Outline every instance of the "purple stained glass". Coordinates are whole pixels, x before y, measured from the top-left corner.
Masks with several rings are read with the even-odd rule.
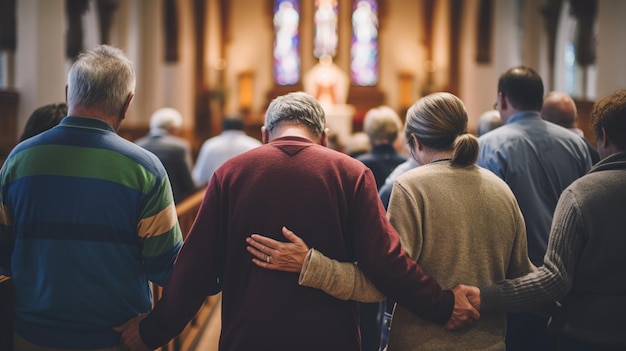
[[[376,84],[378,80],[378,5],[376,0],[354,0],[353,4],[352,23],[351,64],[351,77],[353,84],[361,86],[372,86]]]
[[[273,20],[275,32],[274,49],[273,47],[274,76],[275,80],[278,85],[295,85],[300,79],[299,31],[300,11],[299,0],[275,0],[274,5],[274,16]]]

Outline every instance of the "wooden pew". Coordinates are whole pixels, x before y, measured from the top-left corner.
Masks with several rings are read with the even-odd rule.
[[[219,311],[219,306],[221,293],[217,295],[208,297],[196,315],[185,328],[182,333],[160,349],[163,351],[192,351],[196,342],[203,332],[212,313],[217,313],[215,310]],[[204,195],[204,189],[202,189],[180,203],[176,207],[179,221],[184,239],[191,228],[198,211]],[[161,297],[162,289],[155,285],[153,289],[153,293],[154,301],[156,301]]]

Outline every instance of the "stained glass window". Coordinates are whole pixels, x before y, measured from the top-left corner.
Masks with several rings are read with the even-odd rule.
[[[351,64],[351,77],[353,84],[361,86],[372,86],[376,84],[378,80],[378,5],[376,0],[355,0],[353,4],[352,23]]]
[[[300,11],[299,5],[299,0],[275,0],[274,5],[274,16],[273,20],[275,33],[274,52],[274,72],[275,80],[278,85],[295,85],[300,79],[299,31]]]
[[[314,50],[314,56],[318,58],[325,56],[336,57],[338,38],[337,30],[338,16],[338,7],[337,0],[316,0],[315,13],[314,21],[315,25]]]

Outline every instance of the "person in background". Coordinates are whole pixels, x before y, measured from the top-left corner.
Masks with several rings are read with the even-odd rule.
[[[495,110],[489,110],[481,114],[478,121],[477,132],[477,136],[479,137],[486,133],[503,125],[502,119],[501,119],[499,111]]]
[[[560,194],[571,183],[585,174],[591,168],[591,157],[583,140],[566,129],[542,119],[539,112],[543,104],[544,91],[542,79],[533,69],[523,66],[510,68],[500,76],[497,89],[497,106],[504,125],[479,137],[480,149],[477,164],[493,172],[507,183],[515,195],[524,216],[528,240],[528,252],[531,260],[535,266],[541,266],[546,251],[552,218]],[[509,314],[507,328],[507,351],[526,350],[556,350],[557,346],[556,338],[548,333],[546,326],[547,318],[529,313]]]
[[[182,244],[182,237],[173,203],[172,192],[164,167],[155,155],[116,134],[134,97],[135,71],[131,62],[119,49],[102,45],[80,55],[70,68],[66,88],[68,115],[57,126],[19,143],[11,152],[0,172],[0,274],[12,277],[17,292],[14,350],[94,350],[121,351],[120,336],[113,327],[132,317],[150,310],[152,305],[150,281],[163,286],[167,282],[176,256]]]
[[[623,278],[626,274],[626,239],[624,235],[626,199],[626,90],[621,89],[597,102],[592,111],[592,126],[597,142],[597,147],[602,159],[587,174],[575,181],[563,191],[556,208],[544,263],[537,271],[520,278],[502,281],[494,285],[469,288],[476,304],[483,311],[543,311],[551,314],[549,329],[559,337],[559,351],[614,351],[626,349],[626,324],[623,317],[626,313],[626,282]],[[545,305],[554,307],[546,310]]]
[[[576,105],[573,99],[568,94],[561,92],[553,91],[545,95],[542,108],[540,112],[542,118],[547,121],[554,123],[568,129],[578,135],[584,140],[592,159],[592,164],[596,164],[600,160],[600,156],[598,152],[590,142],[586,139],[582,130],[578,128],[577,129],[578,117]]]
[[[379,191],[379,196],[386,211],[388,208],[389,202],[395,181],[404,173],[414,168],[419,166],[419,164],[413,157],[409,157],[406,161],[397,166],[389,175],[386,179],[385,182]],[[395,304],[393,300],[385,299],[380,302],[378,315],[377,317],[381,332],[380,335],[380,344],[379,349],[384,350],[388,344],[392,315]]]
[[[369,137],[366,133],[362,132],[357,132],[352,134],[351,134],[346,143],[344,150],[345,153],[350,156],[356,158],[362,155],[370,152],[372,148]]]
[[[402,123],[398,115],[392,108],[385,106],[382,106],[368,110],[364,118],[364,131],[369,137],[372,148],[370,152],[357,157],[358,160],[364,163],[367,167],[371,169],[375,177],[378,190],[383,185],[386,178],[396,166],[406,161],[406,157],[397,152],[394,146],[394,143],[398,137],[399,132],[402,127]]]
[[[64,103],[55,103],[42,106],[33,111],[24,128],[19,140],[20,142],[26,139],[39,134],[59,124],[59,123],[67,114],[67,105]]]
[[[148,135],[135,141],[136,144],[153,153],[161,160],[168,174],[169,180],[172,187],[175,203],[179,203],[197,190],[191,175],[192,159],[191,152],[191,148],[188,141],[177,136],[182,126],[183,120],[182,115],[176,110],[172,108],[162,108],[155,111],[152,115],[150,121],[150,131]]]
[[[0,274],[0,350],[13,350],[13,343],[14,323],[13,319],[15,299],[15,290],[13,282],[9,277]],[[33,111],[26,124],[20,137],[20,142],[49,129],[57,125],[67,114],[67,105],[64,103],[55,103],[42,106]]]
[[[388,211],[389,220],[400,235],[403,248],[407,254],[446,286],[452,286],[461,281],[479,281],[493,284],[505,278],[519,277],[535,269],[528,259],[524,220],[514,195],[506,184],[492,173],[475,165],[479,145],[475,137],[467,132],[468,115],[461,100],[449,93],[435,93],[418,100],[407,112],[405,132],[412,155],[421,166],[406,172],[398,178],[393,189]],[[295,271],[300,272],[300,284],[321,289],[337,297],[359,300],[375,294],[352,263],[338,263],[320,255],[321,248],[309,249],[294,233],[287,233],[290,244],[255,235],[247,242],[272,256],[272,262],[263,262],[258,250],[248,250],[256,256],[253,261],[261,267],[289,271],[291,267],[281,262],[296,262]],[[458,333],[450,333],[433,323],[414,315],[398,304],[393,314],[388,350],[504,350],[506,319],[505,313],[485,315],[471,328]],[[301,251],[297,255],[285,254],[294,251]]]
[[[244,131],[244,120],[240,115],[234,114],[225,116],[222,122],[222,131],[220,135],[211,138],[205,141],[201,148],[192,172],[193,179],[198,187],[207,186],[214,173],[224,162],[231,158],[244,152],[248,151],[261,145],[260,141],[247,135]]]
[[[332,350],[357,351],[361,349],[358,325],[358,308],[356,303],[333,298],[318,290],[299,286],[297,275],[265,270],[250,262],[246,249],[246,237],[253,232],[274,232],[286,225],[299,231],[303,238],[332,257],[347,261],[358,261],[360,267],[384,292],[411,311],[440,325],[447,324],[450,328],[466,326],[478,318],[464,296],[457,296],[454,291],[444,290],[401,250],[400,239],[388,220],[378,198],[374,177],[369,169],[353,158],[325,147],[328,132],[321,104],[310,95],[297,92],[278,97],[271,102],[267,110],[262,134],[264,145],[230,159],[212,176],[195,222],[176,261],[173,273],[161,299],[150,314],[136,317],[120,327],[125,345],[131,350],[153,349],[162,345],[180,332],[205,300],[210,287],[217,277],[222,277],[222,328],[219,345],[220,350],[298,350],[305,351]],[[271,262],[272,258],[264,254],[263,261]]]
[[[406,161],[406,157],[397,152],[394,145],[402,125],[401,121],[397,113],[391,108],[387,106],[381,106],[370,110],[365,114],[364,121],[364,132],[368,135],[371,146],[371,151],[355,157],[371,169],[376,181],[377,189],[382,187],[387,177],[397,166]],[[380,344],[381,327],[380,326],[382,318],[379,303],[361,303],[359,316],[361,328],[361,334],[363,347],[363,351],[377,351]]]

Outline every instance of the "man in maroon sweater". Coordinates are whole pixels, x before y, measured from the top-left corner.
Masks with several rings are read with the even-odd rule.
[[[281,228],[285,226],[297,232],[309,244],[339,261],[356,261],[361,269],[381,291],[419,316],[452,328],[468,325],[479,316],[463,295],[443,289],[402,251],[398,235],[388,221],[378,195],[375,180],[370,170],[357,160],[325,147],[327,139],[324,113],[318,101],[303,93],[293,93],[276,98],[269,106],[262,132],[264,145],[230,160],[217,170],[210,182],[196,220],[182,248],[161,299],[149,315],[135,318],[122,326],[122,341],[133,351],[159,347],[181,332],[203,302],[219,277],[222,289],[222,328],[219,350],[360,350],[357,302],[334,299],[320,290],[299,286],[298,274],[261,269],[253,264],[246,249],[246,238],[252,233],[274,233],[274,239],[282,240]]]

